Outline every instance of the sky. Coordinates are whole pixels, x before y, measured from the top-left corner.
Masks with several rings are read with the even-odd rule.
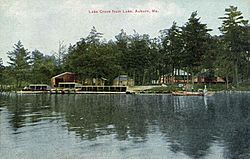
[[[175,20],[178,26],[184,25],[188,20],[192,12],[197,11],[201,22],[207,24],[208,28],[212,29],[211,35],[220,34],[218,28],[223,22],[217,18],[224,15],[225,11],[230,5],[237,6],[242,13],[245,19],[250,20],[250,0],[0,0],[0,56],[6,66],[8,61],[7,52],[13,50],[13,45],[20,40],[26,49],[30,52],[37,49],[43,53],[50,55],[54,52],[58,52],[59,41],[63,41],[65,45],[74,44],[82,38],[87,37],[93,25],[100,32],[104,34],[103,37],[108,40],[113,39],[123,28],[127,34],[133,34],[134,29],[140,34],[149,34],[151,38],[158,37],[160,30],[169,29]]]

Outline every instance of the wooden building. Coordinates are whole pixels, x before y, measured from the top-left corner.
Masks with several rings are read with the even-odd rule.
[[[65,72],[63,73],[62,73],[51,78],[51,86],[54,87],[58,87],[59,82],[76,82],[76,75],[73,73],[69,72]]]
[[[209,77],[199,76],[195,78],[194,81],[196,83],[225,83],[226,81],[221,77],[216,76],[214,77]]]
[[[113,85],[116,86],[134,86],[134,80],[130,78],[126,75],[121,75],[117,77],[113,80]]]
[[[88,78],[82,81],[82,84],[85,85],[91,85],[100,86],[104,86],[107,80],[107,79],[102,77],[100,78]]]
[[[176,69],[174,71],[174,76],[173,74],[165,75],[162,77],[161,77],[160,81],[162,84],[177,83],[187,83],[192,81],[192,76],[191,74],[184,71],[185,70],[180,70]],[[225,83],[225,80],[221,77],[215,76],[209,72],[205,70],[203,71],[205,72],[200,73],[196,76],[194,78],[194,83]],[[187,79],[188,77],[188,81]]]
[[[188,83],[186,82],[191,81],[191,74],[186,72],[186,71],[179,69],[174,69],[174,73],[169,74],[165,75],[160,78],[160,83],[163,84],[178,83]],[[188,81],[187,79],[188,76]]]

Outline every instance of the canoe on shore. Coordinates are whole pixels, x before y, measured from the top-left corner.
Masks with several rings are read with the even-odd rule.
[[[177,92],[172,92],[172,95],[177,96],[203,96],[206,95],[202,92],[196,92],[182,91],[175,91]]]

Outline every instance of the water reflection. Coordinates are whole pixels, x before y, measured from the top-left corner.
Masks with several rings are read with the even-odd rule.
[[[8,101],[7,105],[9,112],[11,112],[8,118],[9,118],[10,123],[15,133],[20,128],[30,123],[36,123],[42,120],[43,117],[46,117],[46,115],[51,114],[49,108],[50,110],[50,107],[48,101],[49,100],[47,96],[24,96],[14,95],[12,93]]]
[[[147,145],[152,141],[152,136],[161,141],[160,144],[155,141],[151,144],[158,146],[167,144],[166,150],[160,153],[169,153],[168,150],[172,152],[172,156],[179,156],[183,157],[182,153],[191,158],[204,158],[216,153],[213,149],[214,143],[219,143],[218,145],[223,148],[223,158],[246,158],[250,157],[250,114],[249,116],[250,108],[250,95],[246,93],[244,94],[235,93],[233,94],[218,94],[212,97],[174,97],[167,95],[64,95],[13,95],[8,96],[4,95],[0,95],[0,108],[7,108],[8,114],[6,117],[14,134],[25,133],[22,129],[24,127],[36,127],[43,130],[42,125],[51,122],[57,124],[68,131],[73,133],[83,141],[99,141],[101,137],[110,138],[110,134],[116,140],[121,142],[125,141],[140,145],[143,143]],[[104,147],[114,141],[105,141],[103,146],[96,142],[97,146]],[[125,151],[129,147],[120,150]]]

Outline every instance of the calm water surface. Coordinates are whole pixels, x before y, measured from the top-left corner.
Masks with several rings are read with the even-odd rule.
[[[175,97],[168,95],[58,95],[27,95],[5,94],[0,94],[0,159],[58,159],[73,159],[77,158],[96,159],[125,159],[129,158],[154,159],[168,158],[187,159],[197,158],[214,159],[250,159],[250,94],[246,93],[223,93],[208,97]]]

